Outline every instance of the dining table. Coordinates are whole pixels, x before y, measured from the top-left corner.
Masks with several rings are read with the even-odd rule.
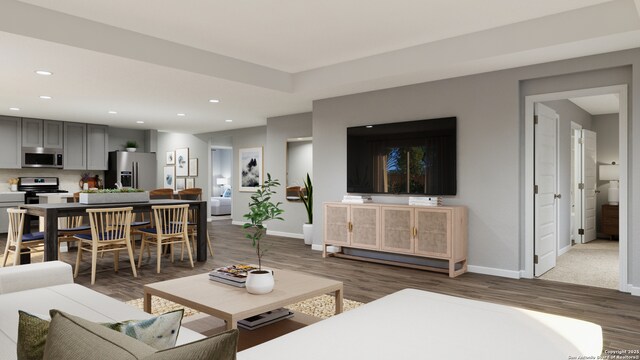
[[[24,224],[24,232],[27,233],[31,232],[30,226],[31,220],[37,217],[42,217],[44,222],[44,261],[52,261],[58,259],[58,219],[64,217],[85,215],[87,209],[104,208],[133,207],[133,213],[151,213],[153,206],[170,205],[189,204],[189,208],[195,210],[197,230],[196,239],[196,261],[203,262],[207,260],[207,210],[207,201],[197,200],[155,199],[144,202],[134,202],[99,204],[65,203],[37,204],[30,204],[20,205],[21,208],[26,210],[26,216]],[[21,263],[25,264],[30,262],[30,257],[28,253],[21,256]]]

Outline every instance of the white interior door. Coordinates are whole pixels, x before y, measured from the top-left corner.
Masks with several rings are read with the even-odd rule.
[[[557,187],[557,128],[558,116],[554,110],[536,102],[535,106],[534,157],[534,183],[536,189],[534,203],[534,276],[540,276],[555,266],[557,253]]]
[[[582,140],[582,131],[581,126],[572,122],[572,149],[571,154],[572,158],[571,191],[571,232],[572,240],[576,243],[582,243],[582,235],[580,229],[583,229],[583,207],[582,203],[583,197],[582,182],[583,184],[582,165],[583,161]]]
[[[583,226],[583,231],[582,242],[585,243],[596,239],[596,195],[597,188],[596,173],[597,157],[596,146],[597,142],[596,133],[592,131],[583,129],[582,134],[583,142],[582,146],[583,150],[583,177],[584,189],[582,192],[583,216],[582,222]]]

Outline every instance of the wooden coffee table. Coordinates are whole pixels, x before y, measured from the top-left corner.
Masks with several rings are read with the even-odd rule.
[[[245,288],[240,288],[209,280],[209,274],[202,274],[144,285],[144,310],[151,314],[151,295],[169,300],[221,319],[225,320],[227,329],[237,329],[237,321],[294,303],[323,294],[334,293],[335,297],[335,314],[342,313],[343,301],[343,283],[339,281],[308,275],[293,271],[274,269],[275,287],[271,293],[262,295],[253,295],[248,293]]]

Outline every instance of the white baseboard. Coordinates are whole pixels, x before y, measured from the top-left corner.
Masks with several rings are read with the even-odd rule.
[[[245,224],[245,222],[243,221],[232,221],[232,225],[239,225],[241,226]]]
[[[322,248],[322,244],[312,244],[311,249],[316,251],[320,251],[324,250]]]
[[[560,256],[564,254],[570,250],[571,249],[571,245],[569,245],[565,246],[565,247],[558,250],[557,256]]]
[[[267,229],[267,235],[279,236],[284,237],[300,239],[304,239],[304,235],[303,234],[284,232],[276,231],[272,231]]]
[[[467,269],[469,272],[496,276],[516,279],[520,279],[520,271],[505,270],[503,269],[484,267],[480,266],[468,265]]]
[[[341,250],[341,248],[337,246],[328,246],[327,248],[327,252],[329,253],[333,253],[340,252]],[[311,249],[317,251],[322,251],[323,249],[323,245],[321,244],[312,244]]]
[[[636,296],[640,296],[640,287],[636,287],[631,284],[628,284],[626,289],[631,295]]]

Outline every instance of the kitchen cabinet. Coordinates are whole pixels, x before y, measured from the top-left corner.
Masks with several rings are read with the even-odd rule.
[[[63,149],[64,129],[64,123],[60,121],[26,118],[22,118],[22,147],[41,147],[53,149]]]
[[[80,123],[64,122],[64,152],[63,162],[65,170],[83,170],[87,169],[87,124]]]
[[[21,168],[21,135],[22,131],[21,122],[21,118],[5,116],[0,116],[0,152],[3,156],[0,156],[0,169],[16,169]]]
[[[108,127],[103,125],[87,124],[87,170],[108,170]]]

